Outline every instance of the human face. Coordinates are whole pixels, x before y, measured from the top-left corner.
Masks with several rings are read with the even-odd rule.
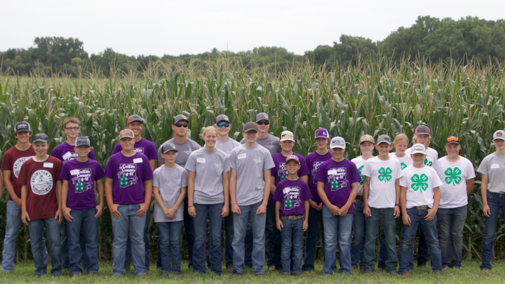
[[[397,141],[399,142],[394,143],[395,149],[396,147],[396,152],[401,153],[399,154],[404,154],[407,148],[408,142],[404,140]]]
[[[64,128],[64,132],[67,136],[69,138],[73,139],[77,138],[80,132],[80,128],[79,124],[70,122],[66,124]]]
[[[180,137],[186,137],[187,131],[188,131],[188,127],[189,125],[187,121],[182,120],[177,123],[172,125],[172,130],[174,131],[174,135]]]
[[[267,133],[268,133],[269,127],[269,123],[271,123],[267,120],[262,120],[258,122],[257,121],[258,131],[258,132],[262,134]]]
[[[293,160],[291,160],[286,163],[286,169],[290,175],[296,175],[300,167],[299,163]]]
[[[164,159],[165,163],[174,163],[177,155],[177,152],[175,151],[170,151],[167,153],[162,153],[161,156]]]
[[[33,133],[24,131],[23,132],[19,132],[14,134],[14,137],[17,139],[18,143],[25,144],[25,143],[29,143],[29,140]]]
[[[498,139],[494,139],[496,140],[493,140],[493,144],[494,144],[497,150],[504,150],[505,148],[505,140]]]
[[[458,156],[460,151],[461,147],[459,144],[451,143],[445,145],[445,149],[448,154],[449,157],[454,158]]]
[[[119,142],[122,147],[123,150],[125,151],[129,151],[133,150],[134,146],[134,140],[131,138],[124,138],[119,141]]]
[[[415,154],[411,154],[411,156],[413,160],[414,166],[420,167],[420,166],[424,165],[424,161],[426,157],[426,155],[424,154],[419,153]]]
[[[427,148],[429,145],[429,135],[423,134],[418,134],[417,137],[417,142],[424,145]]]
[[[373,150],[374,148],[374,144],[371,142],[364,142],[359,145],[362,155],[369,156],[367,155],[372,155]]]
[[[317,145],[318,149],[327,149],[329,141],[329,139],[323,138],[318,138],[316,139],[315,140],[315,144]]]
[[[214,125],[214,126],[217,130],[219,136],[228,136],[229,132],[230,132],[231,128],[232,125],[225,121],[221,121]],[[226,128],[225,125],[228,125]]]
[[[47,150],[49,146],[49,144],[45,142],[35,142],[33,145],[34,150],[36,154],[36,156],[41,157],[45,157],[46,153],[47,155]]]
[[[376,145],[376,149],[378,150],[379,154],[379,155],[383,157],[388,156],[389,152],[392,148],[393,146],[386,143],[381,143],[380,145]]]
[[[282,150],[282,151],[287,152],[291,152],[295,144],[295,142],[293,141],[286,141],[280,142],[280,141],[278,142]]]
[[[74,151],[77,153],[80,158],[84,158],[87,157],[91,150],[91,147],[85,146],[80,146],[78,147],[74,147]]]
[[[203,134],[203,139],[205,143],[208,147],[214,147],[216,143],[217,135],[217,131],[208,130],[208,132],[207,130],[204,136]]]
[[[253,131],[249,131],[251,132],[243,133],[242,132],[243,138],[244,136],[246,142],[250,143],[254,143],[256,141],[257,137],[257,132]]]
[[[343,160],[344,157],[343,157],[345,150],[346,149],[334,148],[336,149],[331,149],[331,152],[334,160],[339,161]]]
[[[141,131],[143,127],[143,123],[142,123],[138,121],[135,121],[128,124],[127,128],[133,131],[135,137],[137,137],[141,135]]]

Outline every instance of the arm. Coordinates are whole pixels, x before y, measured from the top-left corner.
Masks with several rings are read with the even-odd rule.
[[[434,203],[432,208],[430,209],[428,209],[428,213],[425,217],[426,222],[427,221],[431,221],[436,215],[441,197],[440,187],[437,187],[433,189],[434,193]]]
[[[303,231],[306,231],[308,229],[308,225],[309,209],[309,202],[307,199],[305,202],[304,200],[305,212],[305,213],[303,225]]]
[[[70,213],[71,209],[67,207],[68,191],[69,184],[68,180],[63,180],[62,186],[61,199],[61,205],[63,216],[68,222],[72,222],[73,218]]]
[[[283,226],[282,221],[280,219],[280,212],[279,214],[280,208],[280,202],[278,201],[276,201],[275,206],[275,212],[276,222],[276,226],[279,231],[281,231]]]
[[[398,206],[396,206],[396,204],[400,204],[400,180],[399,178],[395,180],[395,191],[396,195],[394,211],[394,218],[398,218],[400,215],[400,207]]]
[[[473,190],[474,184],[475,179],[473,178],[471,179],[466,180],[467,192],[467,197],[471,192]]]
[[[487,217],[490,217],[491,212],[487,201],[487,194],[488,180],[488,176],[483,174],[482,173],[481,187],[481,191],[483,206],[483,215]]]
[[[276,188],[275,181],[275,177],[273,178],[271,178],[270,193],[273,195],[275,192]]]
[[[119,206],[118,204],[114,204],[113,201],[112,188],[113,184],[113,180],[110,178],[106,178],[105,183],[105,193],[109,210],[112,216],[113,216],[118,219],[122,216],[121,215],[117,209]]]
[[[19,208],[21,208],[21,197],[18,197],[15,192],[14,187],[11,181],[11,177],[12,171],[8,170],[6,170],[2,173],[4,173],[3,180],[5,187],[9,195]]]
[[[194,196],[194,192],[195,176],[196,176],[195,172],[189,171],[188,169],[188,194],[187,199],[188,197],[188,214],[192,217],[196,217],[196,212],[193,201]]]
[[[262,204],[261,204],[256,213],[256,214],[260,215],[266,213],[266,211],[267,205],[269,201],[270,191],[271,180],[272,178],[270,169],[264,171],[264,178],[265,182],[264,191],[264,196]]]
[[[153,172],[155,172],[153,171],[157,168],[156,165],[156,160],[151,160],[149,161],[150,165],[150,166]]]
[[[364,182],[363,185],[363,197],[362,195],[364,205],[363,214],[367,217],[371,217],[371,211],[368,204],[369,189],[370,183],[370,178],[369,176],[365,176]]]
[[[318,193],[322,201],[326,206],[333,214],[334,215],[339,215],[340,208],[330,203],[329,199],[328,199],[326,194],[324,190],[325,184],[319,181],[318,181],[317,185]]]
[[[308,176],[306,175],[302,176],[299,178],[304,181],[304,182],[308,184],[309,183],[308,180]]]
[[[173,217],[169,214],[168,213],[168,209],[165,205],[163,201],[159,192],[159,187],[153,186],[153,192],[156,203],[158,204],[163,211],[166,218],[168,218],[172,219]]]
[[[140,204],[140,208],[136,213],[136,215],[140,217],[145,215],[150,208],[150,204],[152,196],[152,179],[144,181],[145,197],[145,199],[144,203]]]
[[[230,200],[232,209],[232,213],[238,214],[242,214],[241,213],[239,206],[237,205],[236,198],[236,190],[237,174],[236,170],[232,168],[231,171],[230,182],[229,186],[230,190]]]
[[[58,224],[61,224],[62,220],[62,205],[63,201],[61,197],[62,185],[62,181],[60,180],[59,179],[56,183],[57,196],[58,208],[57,213],[56,211],[55,219],[58,219]]]
[[[229,172],[225,172],[222,176],[223,189],[224,199],[224,204],[221,215],[222,218],[228,216],[229,212]]]
[[[102,214],[103,213],[104,201],[104,190],[103,183],[101,179],[100,179],[95,182],[95,186],[99,196],[99,204],[96,206],[97,212],[95,215],[95,219],[99,218]]]
[[[402,216],[402,220],[404,225],[410,226],[411,222],[409,215],[407,214],[406,201],[406,196],[407,188],[401,186],[400,189],[400,200]]]
[[[349,208],[353,205],[355,198],[356,198],[359,187],[359,182],[355,182],[351,184],[352,189],[351,192],[347,201],[345,205],[341,208],[339,216],[346,216],[347,213]]]
[[[27,186],[25,185],[23,185],[21,191],[21,201],[22,207],[21,205],[22,214],[21,218],[22,222],[26,225],[28,225],[28,222],[26,221],[31,221],[29,216],[27,212],[26,206],[27,190]]]

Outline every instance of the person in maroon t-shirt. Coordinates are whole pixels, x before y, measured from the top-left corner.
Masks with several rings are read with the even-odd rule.
[[[62,220],[62,215],[59,201],[61,188],[61,182],[59,178],[62,166],[62,162],[58,159],[47,154],[49,144],[49,140],[47,134],[39,133],[34,136],[33,145],[36,155],[24,163],[21,169],[17,183],[21,190],[21,196],[22,210],[21,219],[24,224],[28,225],[31,249],[35,267],[35,274],[39,277],[47,272],[47,265],[44,260],[44,250],[45,246],[43,235],[45,226],[47,237],[51,251],[51,262],[52,266],[51,273],[54,276],[61,276],[60,245],[59,225]]]

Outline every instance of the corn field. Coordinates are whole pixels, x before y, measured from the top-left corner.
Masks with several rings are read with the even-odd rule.
[[[503,104],[505,93],[504,62],[496,62],[485,66],[474,62],[462,67],[456,62],[430,64],[422,61],[391,64],[386,57],[363,60],[356,66],[315,66],[308,64],[274,70],[245,68],[238,62],[223,58],[211,66],[165,64],[149,65],[142,73],[133,68],[128,72],[119,73],[117,66],[112,66],[109,79],[98,73],[87,73],[74,78],[61,74],[57,77],[47,77],[34,71],[31,78],[0,74],[0,149],[2,153],[15,144],[12,127],[17,121],[27,120],[35,132],[45,132],[52,140],[49,150],[65,140],[62,123],[67,116],[77,116],[81,121],[81,135],[89,136],[97,158],[104,168],[118,138],[118,132],[126,127],[126,118],[135,112],[144,118],[143,137],[154,142],[157,146],[172,137],[172,117],[182,112],[190,118],[189,136],[201,144],[200,129],[213,124],[216,115],[224,113],[230,117],[233,126],[230,135],[235,139],[241,139],[240,129],[245,122],[253,120],[257,112],[267,112],[271,117],[270,132],[277,136],[284,130],[292,130],[296,140],[295,151],[304,155],[314,150],[313,132],[320,127],[327,128],[332,136],[343,136],[348,143],[347,157],[352,158],[360,154],[358,144],[360,136],[388,134],[393,138],[399,132],[411,137],[416,126],[426,123],[432,130],[431,146],[438,151],[440,157],[445,156],[444,139],[450,135],[460,136],[462,147],[460,154],[470,159],[476,168],[485,156],[494,151],[492,144],[492,132],[504,128]],[[480,177],[478,175],[475,187],[469,198],[469,212],[464,232],[464,258],[479,260],[484,227],[480,189]],[[112,235],[110,215],[106,209],[99,222],[99,258],[106,261],[112,258]],[[31,257],[27,227],[22,225],[17,244],[17,261],[28,261]],[[495,254],[496,258],[504,258],[505,224],[500,219],[496,237]],[[0,235],[4,235],[6,193],[4,189],[0,211]],[[158,230],[151,219],[151,244],[154,258]]]

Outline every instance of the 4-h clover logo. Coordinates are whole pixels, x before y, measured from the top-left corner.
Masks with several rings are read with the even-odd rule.
[[[128,186],[129,184],[129,178],[124,176],[120,178],[120,185],[123,186]]]
[[[413,183],[411,186],[414,191],[418,191],[419,190],[420,192],[425,191],[428,189],[428,180],[429,180],[426,174],[421,174],[420,178],[418,174],[414,174],[414,175],[411,179],[411,180]]]
[[[387,182],[390,181],[392,178],[392,171],[388,166],[385,170],[382,166],[382,168],[380,168],[378,172],[379,172],[378,178],[380,182],[381,181]]]
[[[284,180],[287,176],[288,175],[284,174],[280,176],[280,181]]]
[[[75,188],[76,192],[80,192],[84,191],[84,183],[82,182],[78,182],[77,184],[76,182]]]
[[[425,157],[424,164],[425,165],[431,167],[433,163],[431,162],[433,161],[428,161],[427,157],[426,159]]]
[[[462,179],[460,175],[462,174],[462,171],[457,167],[453,168],[455,169],[447,168],[445,172],[444,172],[446,176],[445,180],[447,184],[453,184],[453,186],[460,183]]]
[[[402,162],[401,165],[401,170],[403,170],[408,166],[406,164]]]
[[[334,190],[338,189],[339,187],[339,181],[337,180],[333,180],[332,182],[331,180],[330,186],[331,184],[331,189]]]
[[[284,204],[284,208],[286,209],[290,209],[293,208],[293,201],[290,199],[286,199],[288,200],[285,200]]]
[[[363,165],[358,169],[361,179],[361,180],[359,184],[362,185],[363,185],[365,177],[366,176],[362,175],[362,171],[364,167]]]

